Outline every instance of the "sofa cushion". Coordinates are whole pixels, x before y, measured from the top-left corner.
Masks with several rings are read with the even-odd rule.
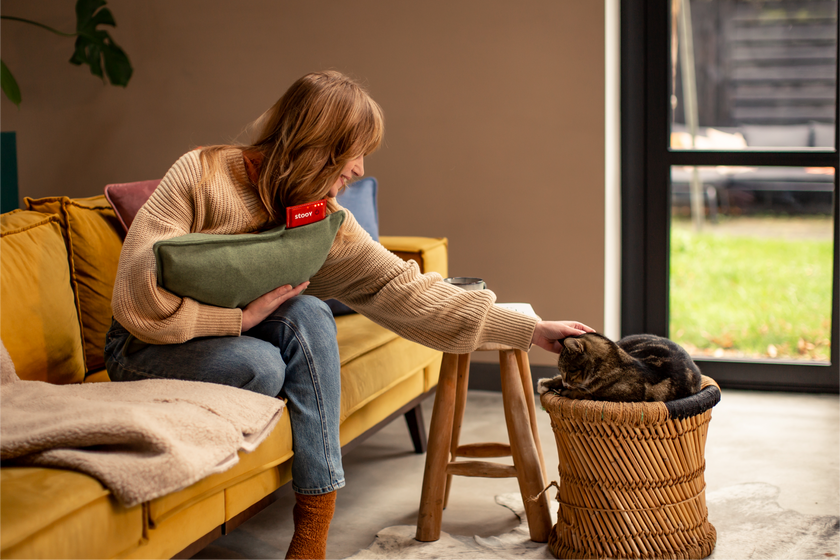
[[[122,508],[103,485],[92,477],[75,471],[30,467],[5,467],[0,470],[0,541],[2,548],[0,555],[4,558],[72,558],[77,557],[100,558],[113,558],[138,547],[143,539],[144,524],[142,504],[129,509]],[[36,511],[37,515],[21,514]],[[91,528],[96,528],[94,538]]]
[[[184,547],[193,543],[202,543],[207,544],[207,538],[212,535],[220,536],[225,518],[225,493],[220,491],[180,511],[162,523],[153,526],[149,525],[144,532],[144,541],[141,547],[118,557],[126,559],[138,559],[143,560],[188,557],[183,555]]]
[[[55,197],[39,199],[24,198],[29,210],[57,214],[61,217],[70,259],[70,268],[77,300],[84,346],[85,365],[88,374],[104,368],[104,353],[105,337],[110,326],[112,314],[111,299],[122,243],[121,226],[114,212],[103,195],[93,197],[72,199],[65,197]]]
[[[811,146],[823,148],[834,148],[835,140],[835,123],[830,123],[812,122],[811,125],[812,129]]]
[[[745,124],[741,126],[746,143],[750,147],[781,147],[796,148],[809,146],[811,134],[810,126],[806,124],[800,125],[753,125]]]
[[[85,373],[84,356],[80,326],[71,284],[73,280],[68,265],[68,256],[58,216],[19,210],[0,216],[0,300],[0,336],[14,363],[19,377],[26,380],[37,380],[60,384],[82,382]]]
[[[384,421],[389,417],[394,417],[394,412],[403,407],[424,393],[426,372],[433,367],[433,363],[428,363],[425,368],[422,363],[413,363],[414,371],[406,375],[373,398],[364,403],[357,406],[355,410],[341,421],[340,438],[342,449],[351,444],[352,449],[354,440],[369,432],[372,426]],[[408,345],[413,345],[412,351],[428,352],[433,354],[429,362],[440,361],[440,353],[435,356],[433,350],[411,343],[404,339],[399,339],[392,342],[384,351],[393,353],[405,350]]]
[[[137,213],[143,205],[148,199],[160,183],[162,179],[155,179],[143,181],[127,183],[113,184],[106,185],[104,189],[104,195],[111,206],[114,210],[125,232],[127,232]]]
[[[343,367],[357,358],[396,339],[398,335],[361,315],[353,314],[353,316],[343,317],[336,320],[338,342],[341,366]]]
[[[375,241],[379,242],[379,229],[377,199],[378,184],[376,179],[372,177],[367,177],[351,184],[336,197],[336,201],[351,212],[359,224]]]
[[[341,421],[345,419],[356,410],[413,372],[404,362],[416,362],[410,352],[402,355],[398,352],[381,350],[399,338],[396,334],[376,324],[362,315],[351,314],[336,318],[341,366],[342,385],[341,400]]]

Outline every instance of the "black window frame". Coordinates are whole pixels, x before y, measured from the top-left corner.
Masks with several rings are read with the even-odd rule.
[[[673,165],[715,166],[720,165],[834,167],[833,221],[834,233],[832,316],[830,365],[765,360],[695,359],[703,373],[727,388],[840,393],[840,324],[838,280],[840,265],[840,188],[840,157],[837,152],[840,145],[840,79],[836,80],[835,117],[835,149],[798,151],[671,151],[669,145],[670,132],[669,77],[669,0],[621,0],[621,187],[622,237],[621,334],[645,333],[669,336],[670,170]]]

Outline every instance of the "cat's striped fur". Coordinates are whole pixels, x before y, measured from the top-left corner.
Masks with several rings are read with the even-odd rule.
[[[538,392],[554,391],[565,397],[592,400],[637,402],[648,401],[668,401],[692,395],[700,390],[701,373],[687,352],[680,346],[669,339],[650,334],[632,335],[622,338],[616,343],[597,333],[589,333],[574,337],[569,337],[561,341],[564,347],[558,358],[558,375],[552,378],[539,379]]]

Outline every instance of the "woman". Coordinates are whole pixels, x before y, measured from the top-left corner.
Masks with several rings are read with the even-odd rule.
[[[336,298],[406,338],[446,352],[467,353],[485,342],[498,342],[525,350],[533,344],[558,352],[558,339],[593,330],[576,322],[541,322],[494,305],[495,295],[489,291],[464,291],[443,282],[439,274],[421,275],[416,264],[402,261],[372,240],[348,212],[322,268],[308,283],[277,288],[240,309],[213,307],[171,293],[157,286],[153,243],[192,232],[231,234],[261,231],[285,223],[285,207],[327,199],[329,213],[339,210],[335,197],[347,183],[364,174],[364,157],[379,147],[384,131],[382,110],[359,85],[336,71],[304,75],[264,114],[258,139],[248,146],[216,146],[193,151],[178,159],[136,217],[124,243],[113,295],[114,322],[106,346],[106,364],[111,380],[177,378],[226,384],[286,399],[293,432],[293,487],[297,497],[294,512],[295,531],[287,558],[325,558],[327,532],[334,512],[336,490],[345,485],[339,440],[340,368],[334,319],[322,299]],[[148,344],[132,344],[134,337]]]

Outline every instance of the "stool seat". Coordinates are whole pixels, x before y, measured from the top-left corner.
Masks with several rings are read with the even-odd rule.
[[[429,433],[426,461],[417,526],[416,539],[425,542],[439,540],[443,510],[447,504],[453,475],[494,478],[517,477],[529,526],[531,541],[547,542],[552,526],[547,496],[543,493],[546,477],[545,464],[537,428],[533,388],[527,353],[501,344],[484,344],[476,351],[499,351],[503,404],[509,443],[486,442],[459,445],[460,433],[466,404],[471,354],[444,354],[442,361]],[[477,460],[505,456],[513,456],[513,465]]]

